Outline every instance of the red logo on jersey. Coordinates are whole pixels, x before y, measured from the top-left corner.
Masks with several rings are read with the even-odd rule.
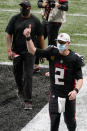
[[[62,33],[60,36],[61,37],[63,37]]]
[[[62,64],[57,63],[56,62],[55,67],[57,67],[61,68],[66,69],[66,66]]]

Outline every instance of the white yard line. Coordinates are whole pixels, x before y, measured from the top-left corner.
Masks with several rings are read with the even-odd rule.
[[[13,65],[12,62],[0,62],[0,65]]]
[[[19,12],[19,10],[17,9],[0,9],[0,12]]]
[[[86,47],[87,47],[87,44],[77,44],[73,43],[75,44],[69,44],[73,46],[78,46],[83,47],[81,46]]]
[[[49,131],[49,127],[50,123],[49,124],[50,120],[48,110],[48,104],[34,117],[35,118],[31,120],[21,131]]]
[[[13,65],[13,62],[0,62],[0,65]],[[43,68],[49,68],[49,66],[48,65],[44,65],[40,64],[40,67]]]
[[[85,34],[75,33],[72,35],[79,36],[83,36],[87,37],[87,34]]]
[[[0,12],[19,12],[19,10],[17,9],[0,9]],[[81,16],[79,17],[83,16],[81,17],[87,17],[87,15],[85,14],[68,14],[68,13],[65,15],[72,16]],[[40,14],[40,11],[34,11],[36,10],[30,12],[37,14]]]
[[[81,16],[79,17],[83,16],[81,17],[87,17],[87,15],[85,14],[67,14],[65,15],[72,16]]]

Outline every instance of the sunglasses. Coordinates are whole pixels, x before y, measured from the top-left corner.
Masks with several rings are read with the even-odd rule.
[[[58,39],[58,43],[61,44],[66,44],[66,42],[59,40]]]

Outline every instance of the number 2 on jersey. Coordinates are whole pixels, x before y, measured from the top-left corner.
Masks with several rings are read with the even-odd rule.
[[[56,67],[55,69],[55,73],[58,72],[60,74],[55,74],[55,84],[60,85],[64,85],[64,82],[59,80],[63,80],[64,78],[64,69],[63,69]]]

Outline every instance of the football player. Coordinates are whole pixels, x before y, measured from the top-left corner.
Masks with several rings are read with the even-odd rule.
[[[49,107],[49,111],[51,122],[51,127],[50,131],[58,131],[59,127],[61,113],[63,112],[64,114],[64,120],[66,124],[69,131],[75,131],[76,127],[76,97],[78,93],[82,86],[83,80],[82,71],[81,67],[84,65],[83,58],[83,57],[74,52],[69,49],[70,41],[70,36],[66,33],[62,33],[58,35],[57,40],[57,47],[53,46],[50,46],[46,49],[42,50],[35,47],[30,35],[31,29],[31,25],[28,26],[30,27],[24,30],[24,35],[26,36],[27,46],[28,50],[31,54],[43,57],[46,57],[49,61],[50,82],[50,94]]]

